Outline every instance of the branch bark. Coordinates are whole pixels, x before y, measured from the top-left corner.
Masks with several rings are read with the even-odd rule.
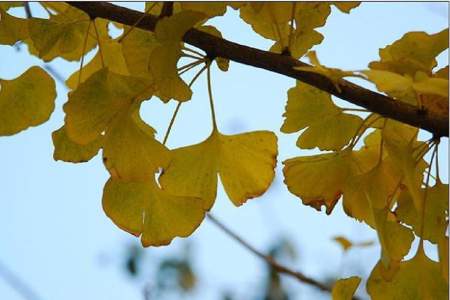
[[[436,137],[449,136],[449,123],[448,114],[437,114],[406,103],[400,102],[379,93],[371,91],[345,80],[338,86],[342,90],[338,91],[332,81],[326,77],[316,73],[294,70],[294,67],[309,65],[287,56],[257,49],[226,40],[195,29],[191,29],[183,36],[183,41],[201,49],[211,57],[222,57],[237,62],[278,73],[304,82],[336,96],[342,99],[381,115],[431,132]],[[71,5],[85,12],[92,18],[98,17],[128,25],[134,25],[139,18],[143,19],[135,26],[148,31],[154,31],[158,18],[157,16],[147,15],[143,17],[143,13],[103,2],[67,2]]]

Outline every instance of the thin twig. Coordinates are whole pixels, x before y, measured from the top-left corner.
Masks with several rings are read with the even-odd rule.
[[[24,2],[24,8],[27,20],[28,19],[29,19],[33,17],[30,6],[29,2]]]
[[[221,222],[215,217],[211,213],[207,213],[207,217],[210,221],[224,232],[229,236],[240,244],[245,248],[263,260],[279,273],[288,275],[295,278],[301,282],[311,285],[323,291],[327,292],[331,292],[331,288],[328,286],[297,271],[292,270],[287,267],[282,265],[276,261],[273,257],[264,254],[251,245]],[[358,299],[355,295],[352,299],[356,300]]]
[[[42,299],[27,283],[16,274],[0,261],[0,277],[2,277],[6,283],[7,283],[19,294],[25,299],[30,300],[38,300]]]

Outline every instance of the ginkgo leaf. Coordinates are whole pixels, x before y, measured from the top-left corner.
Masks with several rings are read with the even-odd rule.
[[[264,37],[276,41],[282,41],[283,45],[287,46],[287,40],[289,29],[289,23],[291,16],[292,3],[286,2],[277,2],[279,3],[271,2],[251,2],[240,8],[240,16],[242,20],[251,25],[254,31]]]
[[[143,247],[167,245],[176,237],[187,237],[197,228],[203,219],[205,212],[202,208],[202,200],[197,198],[182,196],[174,196],[159,188],[154,181],[154,178],[143,182],[124,182],[116,179],[110,178],[104,187],[102,204],[105,212],[110,219],[120,228],[136,236],[140,236]]]
[[[151,85],[140,79],[128,76],[119,75],[111,72],[107,69],[102,69],[93,75],[69,95],[69,100],[64,107],[66,114],[65,124],[69,138],[82,145],[89,143],[103,135],[102,145],[103,149],[103,160],[112,177],[124,180],[146,180],[154,177],[154,173],[161,167],[166,167],[170,158],[168,151],[164,146],[154,139],[155,130],[141,120],[138,113],[140,105],[143,99],[148,98],[153,90]]]
[[[387,151],[390,156],[395,162],[395,164],[402,173],[403,178],[403,182],[412,197],[414,205],[417,211],[421,212],[423,208],[423,196],[421,190],[423,179],[423,174],[427,164],[419,155],[417,149],[427,149],[422,146],[425,143],[416,141],[418,130],[417,128],[392,120],[388,120],[384,126],[383,133],[384,144]]]
[[[294,132],[304,128],[308,127],[300,136],[297,142],[297,146],[306,149],[311,149],[317,147],[322,150],[341,150],[351,139],[355,135],[357,130],[362,125],[362,119],[355,115],[346,114],[331,101],[331,95],[307,84],[298,81],[296,87],[292,88],[288,91],[288,101],[286,106],[285,119],[280,131],[287,132]]]
[[[423,78],[419,81],[418,82],[414,82],[412,86],[415,91],[422,94],[428,94],[441,96],[448,99],[449,93],[449,80],[447,79],[435,78],[431,78],[425,75],[425,78]]]
[[[359,174],[349,179],[345,188],[344,198],[343,202],[344,210],[347,214],[361,221],[376,229],[376,224],[373,213],[373,209],[381,209],[388,206],[392,200],[400,185],[401,181],[401,173],[395,168],[391,159],[387,158],[383,160],[367,173]]]
[[[103,146],[103,159],[106,166],[110,173],[112,178],[135,181],[148,179],[149,178],[154,178],[154,174],[158,169],[167,167],[170,160],[169,150],[154,138],[155,130],[140,119],[137,111],[131,114],[126,113],[116,117],[105,135]]]
[[[332,291],[332,299],[335,300],[351,300],[359,285],[362,279],[356,276],[353,276],[348,278],[343,279],[339,279],[334,285]]]
[[[360,4],[360,2],[346,2],[342,1],[344,2],[332,2],[332,4],[338,8],[341,12],[348,13],[353,9],[359,6]]]
[[[344,252],[345,252],[351,249],[352,248],[356,247],[360,248],[372,246],[374,243],[373,241],[355,242],[353,242],[343,236],[336,236],[332,239],[341,246]]]
[[[356,133],[357,129],[362,125],[362,120],[359,116],[342,113],[336,115],[332,115],[313,123],[302,133],[297,142],[297,146],[303,149],[312,149],[317,147],[321,150],[340,150],[349,142]]]
[[[367,70],[362,72],[362,73],[366,75],[368,79],[375,84],[378,90],[384,92],[388,95],[392,97],[408,103],[413,105],[417,104],[416,95],[413,89],[413,79],[409,76],[404,76],[393,72],[382,70]]]
[[[412,78],[418,70],[430,74],[432,69],[436,66],[437,63],[435,58],[442,52],[449,47],[449,37],[448,28],[436,33],[430,35],[424,32],[408,32],[400,39],[380,50],[380,61],[374,61],[369,64],[370,69],[388,70],[403,75],[408,73]]]
[[[10,1],[6,2],[0,2],[0,9],[6,11],[10,8],[17,7],[21,7],[25,4],[24,3],[23,1]]]
[[[67,162],[79,163],[88,161],[96,155],[100,149],[103,136],[101,136],[85,145],[81,145],[74,142],[68,137],[64,126],[63,126],[52,133],[52,138],[54,146],[55,147],[53,156],[54,160],[61,160]]]
[[[414,239],[414,235],[410,229],[400,224],[393,213],[386,209],[381,209],[373,208],[372,211],[374,218],[376,228],[382,251],[381,254],[381,261],[385,269],[390,270],[397,268],[398,264],[408,252]]]
[[[41,124],[48,120],[54,109],[55,104],[56,92],[55,82],[42,68],[33,66],[18,77],[11,80],[4,80],[0,79],[0,136],[11,135],[15,134],[32,126],[36,126]]]
[[[128,71],[127,65],[123,54],[121,45],[117,41],[113,40],[106,40],[106,39],[101,42],[102,51],[97,52],[95,56],[88,64],[84,66],[81,72],[81,78],[80,75],[80,71],[77,71],[70,76],[66,81],[67,86],[71,89],[75,89],[80,82],[78,81],[83,82],[93,74],[102,68],[107,67],[112,72],[122,75],[130,75]]]
[[[203,207],[209,210],[214,202],[217,190],[217,175],[219,175],[227,195],[236,206],[240,206],[249,199],[262,195],[269,187],[273,179],[277,153],[277,138],[272,132],[264,131],[251,132],[235,135],[224,135],[214,130],[208,139],[198,144],[172,150],[173,158],[171,162],[160,178],[160,183],[163,188],[174,194],[196,196],[204,199]]]
[[[134,28],[121,42],[123,55],[127,65],[129,71],[131,75],[135,76],[146,77],[151,76],[149,68],[150,62],[150,55],[156,47],[160,46],[153,33],[139,29],[140,28]],[[129,30],[127,26],[124,30]]]
[[[448,225],[448,194],[449,196],[448,184],[443,184],[438,180],[435,186],[429,187],[427,192],[424,212],[425,214],[424,218],[423,235],[421,232],[422,216],[417,211],[414,205],[412,198],[406,190],[401,194],[398,201],[398,205],[396,209],[396,215],[398,216],[399,220],[413,227],[415,233],[419,236],[436,244],[444,234]],[[422,189],[422,197],[425,197],[425,193]]]
[[[205,15],[205,17],[211,18],[216,16],[220,16],[225,14],[228,2],[205,2],[185,1],[180,2],[173,2],[173,14],[177,14],[183,11],[188,11],[199,12]],[[146,2],[145,9],[148,13],[159,16],[163,7],[164,2]]]
[[[341,246],[344,251],[344,252],[352,248],[353,244],[352,242],[351,242],[346,238],[342,236],[337,236],[332,239],[335,241]]]
[[[0,44],[9,45],[14,45],[16,42],[27,39],[29,37],[28,26],[27,20],[15,17],[10,15],[4,10],[0,7]]]
[[[225,15],[227,4],[226,2],[199,2],[183,1],[178,3],[180,5],[180,9],[184,11],[185,10],[200,12],[206,15],[211,18],[212,17]]]
[[[65,123],[68,136],[77,143],[82,144],[86,144],[96,139],[113,122],[114,118],[122,112],[130,109],[135,104],[141,100],[148,98],[151,94],[153,90],[152,85],[138,78],[116,74],[105,68],[98,71],[91,76],[74,91],[69,94],[69,100],[64,106],[64,110],[66,114]]]
[[[391,280],[387,281],[382,277],[383,267],[380,261],[372,271],[367,284],[367,290],[372,299],[376,300],[380,299],[384,300],[421,299],[448,299],[448,284],[441,275],[439,264],[429,259],[423,251],[420,245],[417,253],[413,259],[406,261],[400,263],[398,271]]]
[[[291,43],[289,49],[290,55],[294,58],[298,59],[304,55],[315,45],[320,44],[323,40],[323,35],[318,32],[314,30],[302,30],[298,29],[293,32],[291,39]],[[281,53],[286,49],[282,49],[281,44],[278,40],[269,50],[276,53]]]
[[[285,182],[290,192],[301,198],[303,204],[308,205],[320,211],[322,206],[325,205],[327,214],[331,213],[342,193],[347,180],[353,173],[357,172],[356,166],[354,162],[355,158],[351,151],[342,151],[338,153],[333,153],[321,154],[313,156],[299,157],[289,159],[283,162],[284,166],[283,172],[285,178]]]
[[[298,58],[302,56],[312,47],[322,42],[323,36],[318,32],[315,29],[324,25],[331,11],[330,4],[322,2],[299,2],[295,3],[287,2],[271,3],[250,3],[240,8],[240,17],[247,23],[251,25],[254,31],[266,38],[277,41],[269,50],[278,53],[283,53],[287,48],[291,56]],[[291,22],[295,21],[295,29]]]
[[[154,48],[149,59],[149,69],[152,75],[158,90],[158,95],[165,103],[172,98],[179,101],[186,101],[191,98],[192,92],[188,86],[179,76],[177,70],[177,63],[181,53],[181,42],[184,34],[197,23],[204,19],[205,15],[199,12],[187,11],[183,11],[172,16],[161,19],[157,24],[155,30],[155,36],[160,45]]]
[[[55,15],[51,15],[49,19],[44,19],[32,18],[28,20],[28,28],[30,37],[34,46],[37,50],[38,56],[45,61],[49,61],[59,56],[71,61],[78,60],[86,53],[95,47],[97,42],[95,37],[95,33],[91,36],[87,31],[94,32],[90,25],[91,20],[89,16],[82,11],[69,6],[63,13]],[[86,47],[84,42],[87,35]]]

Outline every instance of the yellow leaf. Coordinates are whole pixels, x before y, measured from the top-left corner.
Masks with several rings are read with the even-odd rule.
[[[398,264],[409,251],[413,240],[414,240],[414,235],[410,229],[402,225],[397,221],[395,215],[390,210],[373,208],[372,211],[373,214],[378,237],[382,250],[381,257],[381,261],[385,269],[391,270],[397,268]]]
[[[359,116],[342,113],[338,113],[340,114],[328,116],[324,119],[318,120],[305,130],[299,138],[297,142],[297,146],[303,149],[312,149],[317,147],[321,150],[340,150],[351,140],[362,123],[362,120]]]
[[[154,139],[154,130],[139,118],[139,107],[143,99],[148,98],[153,90],[145,81],[137,78],[115,74],[106,69],[102,69],[93,75],[69,95],[69,100],[64,107],[66,114],[65,124],[69,138],[82,145],[90,143],[102,136],[103,158],[105,164],[112,177],[127,181],[134,180],[146,180],[154,177],[154,173],[161,167],[166,167],[169,161],[169,154],[166,148]]]
[[[349,142],[361,125],[362,119],[357,116],[343,113],[342,110],[333,103],[329,94],[307,84],[297,82],[296,87],[292,88],[288,91],[288,100],[285,113],[282,115],[286,118],[280,131],[287,132],[293,132],[308,127],[301,135],[296,143],[300,148],[309,149],[317,147],[322,150],[340,150]]]
[[[14,45],[16,42],[25,40],[29,37],[27,21],[28,20],[15,17],[10,15],[4,10],[0,7],[0,44],[10,45]]]
[[[131,75],[135,76],[146,77],[151,76],[149,68],[150,62],[150,55],[153,51],[159,44],[156,40],[154,34],[150,32],[135,28],[121,42],[123,55],[127,65],[129,71]],[[125,27],[125,31],[129,31],[129,27]]]
[[[89,143],[85,145],[81,145],[74,142],[68,137],[64,126],[63,126],[52,133],[52,138],[54,146],[54,152],[53,156],[54,160],[61,160],[67,162],[79,163],[88,161],[96,155],[100,149],[103,136],[101,136]]]
[[[332,299],[335,300],[350,300],[352,299],[355,292],[356,292],[357,288],[361,281],[361,277],[353,276],[348,278],[343,279],[339,279],[334,285],[332,291]]]
[[[154,174],[160,167],[164,168],[168,165],[170,158],[168,149],[156,140],[154,137],[155,130],[141,120],[137,111],[131,114],[126,112],[116,118],[106,133],[103,145],[103,160],[112,177],[117,179],[134,181],[143,180],[154,178]]]
[[[303,204],[308,205],[320,211],[322,205],[326,205],[326,213],[330,214],[335,206],[343,191],[347,180],[351,175],[357,171],[354,161],[356,159],[351,151],[342,151],[337,153],[330,153],[304,157],[298,157],[287,160],[283,162],[284,166],[283,172],[285,177],[285,182],[290,192],[302,199]]]
[[[367,291],[373,300],[391,300],[429,299],[448,299],[448,284],[441,275],[438,263],[431,260],[425,255],[420,245],[419,250],[413,259],[406,261],[400,263],[398,272],[393,277],[390,281],[386,281],[382,276],[383,270],[383,266],[380,261],[373,270],[367,283]]]
[[[417,71],[421,71],[430,74],[432,69],[436,66],[437,63],[435,59],[439,54],[449,47],[448,29],[445,29],[437,33],[430,35],[424,32],[411,32],[407,33],[400,39],[380,50],[380,61],[375,61],[370,63],[369,66],[372,69],[387,70],[403,75],[408,74],[413,77]]]
[[[177,70],[177,63],[181,54],[181,44],[183,35],[198,22],[205,18],[204,14],[198,12],[188,11],[183,11],[172,16],[161,19],[157,24],[155,30],[155,36],[160,45],[154,48],[149,59],[149,68],[158,90],[157,94],[165,103],[172,98],[179,101],[186,101],[191,98],[192,92],[188,86],[179,76]]]
[[[441,96],[447,99],[447,103],[448,102],[449,90],[449,83],[448,79],[434,78],[429,78],[429,77],[419,82],[415,82],[413,85],[414,90],[422,94],[428,94]]]
[[[276,41],[282,41],[283,45],[287,46],[287,42],[289,30],[289,23],[291,16],[292,3],[286,2],[269,2],[261,3],[251,2],[240,8],[240,16],[242,20],[251,25],[254,31],[264,37]]]
[[[176,43],[180,43],[185,33],[206,17],[203,13],[199,12],[189,11],[183,11],[169,17],[165,17],[160,20],[157,24],[155,30],[155,36],[158,41],[163,44]]]
[[[342,236],[336,236],[332,239],[336,242],[341,246],[344,252],[345,252],[352,248],[358,247],[360,248],[372,246],[375,243],[372,241],[356,242],[352,242],[346,238]]]
[[[424,225],[422,238],[430,241],[434,243],[438,243],[439,239],[445,234],[448,223],[448,194],[449,196],[448,184],[444,184],[438,181],[435,186],[429,187],[426,195]],[[409,225],[412,227],[417,235],[421,237],[421,230],[422,216],[417,211],[410,195],[405,189],[399,198],[396,213],[400,221]],[[423,188],[421,197],[424,197],[424,191]]]
[[[291,39],[291,45],[289,49],[292,57],[297,59],[301,57],[307,53],[309,49],[316,45],[320,44],[323,40],[323,35],[318,32],[314,30],[294,30]],[[269,50],[276,53],[281,53],[285,50],[281,48],[281,44],[278,40]]]
[[[196,2],[184,1],[177,3],[180,5],[180,9],[184,11],[187,10],[193,11],[200,12],[208,16],[208,17],[221,16],[225,14],[226,10],[227,3],[225,2]]]
[[[342,236],[337,236],[332,239],[335,241],[343,248],[344,252],[350,249],[353,245],[353,243],[351,242],[346,238]]]
[[[353,9],[359,6],[360,4],[360,2],[356,2],[352,1],[346,2],[342,1],[344,2],[332,2],[332,4],[338,8],[341,12],[348,13]]]
[[[274,169],[276,162],[277,148],[276,137],[272,132],[264,131],[251,132],[237,135],[222,135],[215,129],[208,139],[198,144],[173,150],[173,158],[169,166],[160,177],[161,186],[174,194],[195,196],[202,198],[204,202],[203,207],[209,210],[213,205],[217,189],[217,175],[220,175],[221,181],[229,198],[236,206],[240,206],[249,199],[262,195],[268,188],[274,177]]]
[[[156,184],[153,178],[143,182],[124,182],[116,179],[110,178],[105,185],[103,195],[103,208],[108,217],[120,228],[136,236],[140,236],[143,247],[167,245],[176,237],[187,237],[198,227],[204,217],[204,212],[201,199],[183,196],[174,196],[159,188]]]
[[[413,79],[409,76],[404,76],[393,72],[382,70],[367,70],[365,71],[361,72],[367,76],[368,80],[372,81],[376,86],[378,90],[384,92],[388,95],[392,97],[408,103],[413,105],[417,104],[416,95],[413,88]]]
[[[93,74],[104,67],[106,67],[112,72],[122,75],[130,75],[128,71],[124,56],[122,52],[121,45],[117,41],[113,40],[103,40],[101,44],[102,50],[101,52],[97,52],[95,56],[88,64],[84,66],[82,71],[81,82],[83,82]],[[79,79],[79,71],[75,71],[66,81],[67,86],[71,89],[75,89],[77,87]],[[102,62],[102,54],[103,56],[104,66]]]
[[[49,61],[57,57],[61,57],[69,61],[78,60],[86,53],[95,47],[97,43],[93,26],[88,27],[91,21],[88,15],[82,11],[72,7],[68,7],[63,13],[57,15],[53,15],[48,19],[44,19],[32,18],[28,20],[28,28],[30,37],[34,46],[37,50],[38,56],[45,61]],[[88,35],[85,51],[83,52],[85,36]],[[87,33],[88,28],[92,35]]]
[[[15,134],[32,126],[36,126],[41,124],[48,120],[54,109],[56,94],[56,89],[54,81],[43,69],[33,66],[18,77],[12,80],[0,80],[0,136],[11,135]]]
[[[116,116],[122,112],[128,110],[134,105],[144,99],[148,98],[153,90],[151,85],[146,81],[133,77],[116,74],[111,72],[106,68],[98,71],[91,76],[74,91],[69,94],[69,100],[64,106],[64,110],[66,114],[65,123],[68,136],[75,142],[81,144],[86,144],[94,140],[108,128]]]

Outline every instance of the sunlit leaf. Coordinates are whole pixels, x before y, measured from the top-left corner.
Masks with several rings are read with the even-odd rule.
[[[85,145],[81,145],[74,142],[68,137],[64,126],[63,126],[52,133],[52,138],[55,149],[54,150],[53,158],[56,160],[61,160],[67,162],[79,163],[88,161],[96,155],[100,149],[103,136],[101,136]]]
[[[402,75],[407,74],[413,77],[418,70],[429,74],[436,65],[437,63],[435,58],[442,52],[449,47],[449,36],[448,29],[445,29],[437,33],[430,35],[424,32],[411,32],[407,33],[400,39],[380,50],[380,61],[371,62],[369,66],[371,69],[388,70]]]
[[[54,109],[56,94],[56,89],[54,80],[41,68],[33,66],[18,77],[11,80],[4,80],[0,79],[0,136],[11,135],[15,134],[32,126],[36,126],[41,124],[48,120]]]
[[[382,277],[383,267],[380,261],[374,268],[367,283],[367,290],[372,299],[376,300],[381,299],[385,300],[396,299],[448,299],[448,284],[442,276],[438,263],[427,258],[421,247],[419,250],[412,260],[405,261],[400,263],[398,271],[391,280],[387,281]]]
[[[183,196],[174,196],[159,188],[152,178],[143,182],[124,182],[110,178],[104,187],[103,200],[103,208],[105,212],[118,227],[136,236],[140,236],[143,247],[167,245],[176,237],[185,237],[190,235],[199,225],[204,217],[204,212],[201,199]]]
[[[216,197],[217,187],[217,175],[220,175],[220,179],[229,198],[236,206],[240,206],[249,199],[262,195],[268,188],[274,177],[274,169],[276,162],[277,148],[276,137],[273,133],[266,131],[252,132],[235,135],[224,135],[215,130],[208,139],[198,144],[173,150],[173,160],[160,178],[161,187],[175,194],[196,196],[203,199],[205,209],[210,209]]]
[[[357,288],[361,281],[361,277],[353,276],[348,278],[343,279],[339,279],[334,285],[332,291],[332,299],[335,300],[351,300]]]

